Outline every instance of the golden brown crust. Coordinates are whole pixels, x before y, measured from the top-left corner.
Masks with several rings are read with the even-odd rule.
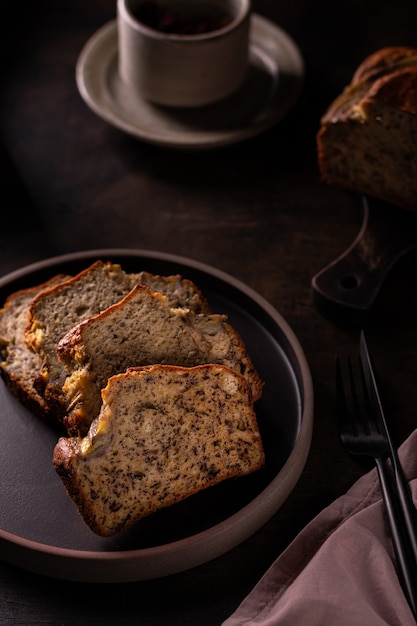
[[[393,47],[380,50],[371,55],[359,66],[354,75],[351,82],[335,100],[331,103],[321,119],[321,126],[339,121],[349,115],[353,107],[360,104],[361,100],[369,96],[378,97],[379,87],[385,87],[387,95],[385,101],[397,107],[409,84],[414,80],[412,76],[417,69],[417,49],[400,47]],[[407,110],[412,113],[417,113],[417,102],[411,97]],[[395,99],[393,93],[394,89],[400,89],[402,95]],[[404,86],[401,85],[404,69],[409,75],[408,79],[404,74],[405,81]],[[388,91],[391,79],[393,84],[391,95]]]
[[[379,98],[388,104],[405,112],[415,115],[417,114],[417,66],[415,67],[408,67],[397,71],[392,74],[386,75],[375,82],[370,88],[367,97],[370,98]]]
[[[378,50],[366,58],[359,66],[355,72],[352,79],[351,84],[354,85],[360,82],[374,80],[379,76],[392,72],[407,66],[417,65],[417,49],[408,47],[399,46],[397,47],[388,47]]]

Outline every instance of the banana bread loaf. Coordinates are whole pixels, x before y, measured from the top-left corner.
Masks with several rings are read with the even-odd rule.
[[[321,177],[324,182],[342,187],[357,193],[371,196],[405,209],[417,211],[417,49],[404,47],[389,47],[376,52],[363,61],[354,74],[352,81],[330,106],[322,118],[317,136],[318,163]]]
[[[86,522],[95,533],[104,536],[111,536],[122,531],[140,519],[228,478],[242,476],[261,468],[264,463],[264,453],[260,434],[253,407],[252,394],[247,380],[240,374],[222,365],[211,364],[192,368],[158,365],[142,368],[134,368],[110,378],[102,393],[102,407],[86,438],[60,438],[55,448],[53,463],[68,492]]]

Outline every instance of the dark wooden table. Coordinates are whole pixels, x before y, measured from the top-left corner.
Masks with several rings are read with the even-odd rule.
[[[357,348],[358,329],[322,315],[312,303],[312,276],[346,249],[359,230],[362,215],[358,203],[348,194],[320,183],[316,160],[315,136],[323,110],[347,82],[362,58],[385,45],[416,45],[417,6],[414,0],[326,2],[253,0],[254,10],[279,24],[298,42],[307,66],[303,93],[295,109],[273,129],[242,144],[210,152],[192,153],[162,149],[131,138],[99,119],[82,101],[75,83],[75,65],[82,46],[99,27],[115,17],[115,0],[42,0],[37,3],[2,4],[0,131],[2,143],[2,187],[0,276],[40,259],[71,252],[100,248],[139,248],[179,254],[223,269],[254,288],[282,314],[299,338],[310,364],[315,392],[315,425],[310,455],[296,488],[275,516],[243,544],[213,561],[189,571],[158,580],[117,585],[82,584],[45,578],[0,562],[0,624],[5,625],[56,625],[156,624],[212,626],[218,624],[232,612],[274,560],[313,516],[348,489],[365,468],[340,450],[335,420],[334,355],[351,353]],[[386,281],[367,322],[368,339],[383,385],[383,396],[397,442],[401,443],[417,424],[415,394],[417,374],[417,255],[411,251],[396,264]]]

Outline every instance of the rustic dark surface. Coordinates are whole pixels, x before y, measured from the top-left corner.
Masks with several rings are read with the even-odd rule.
[[[222,150],[191,154],[153,147],[126,136],[94,115],[82,100],[76,88],[74,69],[81,47],[98,28],[115,16],[115,0],[42,0],[9,8],[2,4],[0,131],[1,135],[2,207],[0,257],[0,276],[39,259],[75,251],[109,247],[138,248],[175,253],[213,265],[246,282],[275,306],[295,331],[311,367],[315,396],[315,425],[310,455],[298,484],[279,512],[257,533],[231,552],[198,568],[160,580],[120,585],[89,585],[50,580],[0,562],[0,625],[72,626],[117,624],[214,626],[231,613],[283,549],[320,510],[345,491],[365,469],[340,449],[335,422],[334,356],[356,350],[359,330],[323,316],[312,303],[311,277],[345,250],[360,229],[361,213],[358,201],[343,191],[322,185],[316,165],[315,135],[321,113],[349,80],[358,63],[374,50],[387,45],[416,45],[417,5],[414,0],[328,2],[253,0],[254,10],[281,25],[298,42],[306,63],[306,82],[299,103],[287,118],[262,136]],[[417,256],[413,251],[399,261],[389,275],[367,323],[367,338],[383,384],[383,395],[396,440],[400,444],[416,426]]]

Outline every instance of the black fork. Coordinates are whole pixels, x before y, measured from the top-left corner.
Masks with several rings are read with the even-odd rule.
[[[376,412],[372,410],[372,404],[365,381],[363,369],[360,362],[355,367],[352,361],[348,358],[347,367],[343,370],[339,359],[336,363],[337,410],[339,422],[339,429],[341,440],[345,448],[350,454],[371,457],[376,465],[386,512],[390,527],[397,565],[398,576],[414,616],[417,617],[417,565],[413,557],[413,553],[399,505],[398,495],[395,491],[391,473],[387,462],[390,452],[390,446],[385,427],[381,422]]]

